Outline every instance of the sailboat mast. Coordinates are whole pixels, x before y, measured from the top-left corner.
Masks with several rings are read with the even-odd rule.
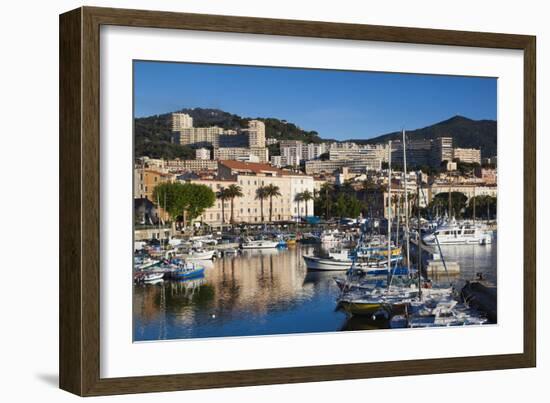
[[[421,171],[417,171],[417,196],[416,200],[417,218],[418,240],[418,254],[417,259],[418,259],[417,263],[418,275],[418,286],[419,300],[422,296],[421,277],[422,279],[422,248],[421,225],[420,202],[421,182],[422,178]]]
[[[406,255],[407,265],[410,269],[410,255],[409,251],[410,247],[409,227],[408,194],[408,186],[407,182],[408,177],[407,170],[406,142],[406,136],[404,128],[402,132],[403,142],[403,150],[404,172],[404,181],[405,203],[405,225],[406,247]]]
[[[389,289],[391,278],[391,228],[392,214],[391,199],[392,195],[391,193],[392,183],[391,179],[392,174],[391,165],[392,142],[390,139],[388,150],[388,229],[387,234],[388,232],[388,238],[387,242],[388,242],[387,258],[388,278],[388,287]]]

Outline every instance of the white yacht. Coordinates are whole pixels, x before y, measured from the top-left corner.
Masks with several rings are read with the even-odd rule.
[[[250,238],[248,238],[240,245],[242,249],[260,249],[275,248],[279,245],[279,241],[263,240],[254,240]]]
[[[428,245],[436,245],[439,243],[440,245],[461,244],[488,244],[492,243],[493,235],[492,231],[486,229],[481,226],[472,224],[463,224],[451,223],[439,227],[432,233],[423,237],[423,241]]]

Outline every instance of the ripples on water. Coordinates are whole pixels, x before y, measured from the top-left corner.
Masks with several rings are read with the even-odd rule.
[[[313,252],[313,247],[298,247],[276,250],[245,251],[241,256],[224,258],[213,262],[200,262],[206,266],[205,278],[180,282],[166,281],[160,283],[134,286],[134,341],[280,334],[325,332],[344,330],[365,330],[387,326],[383,323],[377,323],[361,318],[348,319],[344,313],[336,310],[338,290],[333,278],[345,274],[341,272],[307,272],[302,255]],[[487,246],[471,245],[448,246],[443,249],[444,256],[450,260],[457,260],[461,265],[461,279],[473,279],[477,272],[482,272],[485,278],[496,283],[496,243]]]

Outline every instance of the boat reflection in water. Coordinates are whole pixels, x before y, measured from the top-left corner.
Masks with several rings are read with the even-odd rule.
[[[338,288],[333,278],[346,275],[342,272],[307,272],[302,255],[314,253],[313,246],[298,245],[294,248],[278,249],[248,250],[239,255],[227,257],[211,262],[196,262],[205,267],[204,278],[185,281],[166,280],[156,284],[139,284],[134,287],[134,341],[195,338],[329,332],[345,330],[368,330],[389,328],[387,321],[369,318],[348,318],[346,314],[337,308]],[[489,277],[496,272],[496,250],[496,243],[489,246],[477,246],[475,265],[477,271],[488,272]],[[457,249],[459,254],[469,255],[461,249]],[[454,259],[450,252],[449,259]]]

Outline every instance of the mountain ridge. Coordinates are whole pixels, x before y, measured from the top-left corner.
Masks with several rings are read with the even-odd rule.
[[[243,117],[219,109],[209,108],[184,108],[177,111],[134,119],[135,137],[135,153],[136,157],[147,155],[153,158],[194,158],[193,148],[172,143],[171,118],[171,113],[187,113],[193,117],[195,127],[219,126],[225,129],[242,129],[247,127],[249,120],[257,119],[263,121],[266,126],[266,137],[281,140],[301,140],[308,143],[314,143],[327,142],[336,140],[321,138],[316,131],[305,131],[295,124],[281,119],[266,117]],[[432,139],[445,136],[453,137],[454,147],[473,148],[481,148],[482,157],[488,157],[496,155],[497,143],[497,131],[496,120],[475,120],[459,115],[455,115],[450,118],[425,127],[407,131],[408,139]],[[368,139],[352,139],[340,141],[351,141],[360,144],[369,144],[382,143],[392,140],[397,140],[401,138],[401,132],[396,131],[384,134]]]

